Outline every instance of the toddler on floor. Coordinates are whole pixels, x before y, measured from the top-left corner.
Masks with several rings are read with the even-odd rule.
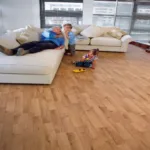
[[[90,50],[87,54],[83,55],[81,60],[79,61],[74,61],[73,64],[75,64],[76,67],[88,67],[86,68],[92,67],[90,68],[95,69],[96,63],[97,58],[98,60],[98,55],[99,49],[92,49],[94,50]]]

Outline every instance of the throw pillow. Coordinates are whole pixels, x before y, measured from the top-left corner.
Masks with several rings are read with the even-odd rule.
[[[16,40],[21,44],[22,44],[34,41],[39,41],[40,37],[39,38],[39,33],[38,32],[33,30],[34,31],[27,29],[29,30],[27,30],[23,32],[18,36]]]
[[[126,32],[122,30],[119,31],[124,35],[122,36],[127,35],[127,32]]]
[[[12,33],[16,33],[16,37],[18,37],[22,32],[26,31],[26,28],[18,28],[20,29],[11,30],[7,30],[7,33],[14,32]]]
[[[72,32],[76,35],[78,35],[81,31],[81,29],[77,27],[73,27],[72,30]]]
[[[120,40],[125,34],[126,36],[126,33],[125,32],[121,30],[116,28],[117,29],[113,29],[107,33],[109,34],[109,35]]]
[[[91,38],[95,37],[99,37],[103,35],[103,31],[102,28],[101,28],[97,26],[92,25],[82,31],[80,34],[87,37]]]
[[[104,33],[102,36],[105,37],[112,37],[107,33],[110,31],[114,29],[116,29],[116,27],[110,26],[106,27],[102,27],[102,29]]]
[[[39,33],[41,33],[45,30],[31,25],[29,25],[25,27],[27,30],[35,31]]]

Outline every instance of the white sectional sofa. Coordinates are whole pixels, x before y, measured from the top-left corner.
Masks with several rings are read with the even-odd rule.
[[[0,52],[0,83],[10,83],[37,84],[51,84],[54,78],[60,64],[63,56],[64,54],[64,49],[60,50],[47,50],[34,54],[30,54],[23,56],[8,56]],[[16,34],[18,34],[18,29],[17,32],[10,32],[0,37],[0,45],[6,46],[8,48],[13,48],[19,46],[19,45],[16,41]]]
[[[76,45],[76,50],[88,50],[96,48],[99,48],[100,51],[104,51],[121,52],[126,52],[128,48],[129,43],[133,40],[131,36],[126,34],[119,39],[113,37],[108,34],[107,33],[112,30],[119,29],[116,27],[100,27],[94,26],[91,28],[88,26],[82,25],[84,26],[74,26],[73,32],[74,31],[76,35],[79,39],[77,37]],[[84,36],[82,39],[82,35]],[[80,33],[80,37],[79,35]]]

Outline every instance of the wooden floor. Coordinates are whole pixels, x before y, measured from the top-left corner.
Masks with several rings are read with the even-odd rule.
[[[0,85],[0,150],[150,150],[150,54],[139,48],[134,46],[130,46],[129,50],[126,54],[120,53],[100,53],[96,70],[87,69],[85,73],[76,74],[72,73],[74,67],[70,64],[71,58],[69,57],[64,57],[62,64],[52,85],[45,86],[41,85]],[[80,58],[83,52],[77,52],[76,58]]]

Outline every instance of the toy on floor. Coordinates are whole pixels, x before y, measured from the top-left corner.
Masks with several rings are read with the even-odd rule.
[[[87,71],[86,70],[82,68],[83,69],[76,69],[72,71],[75,73],[79,73]]]

